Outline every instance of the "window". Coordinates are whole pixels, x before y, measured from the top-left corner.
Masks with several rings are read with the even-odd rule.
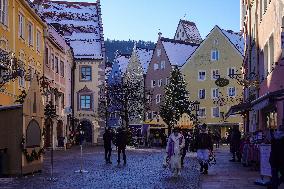
[[[217,50],[212,50],[211,53],[211,61],[215,61],[219,60],[219,51]]]
[[[235,68],[231,67],[233,68],[229,68],[228,71],[228,76],[231,76],[235,74]]]
[[[80,109],[91,109],[91,95],[81,95],[80,98]]]
[[[60,72],[62,77],[64,77],[64,70],[65,72],[64,67],[64,62],[62,61],[60,61]]]
[[[155,63],[154,66],[154,70],[158,70],[159,68],[159,64]]]
[[[161,101],[161,94],[157,94],[156,97],[156,104],[160,103]]]
[[[163,61],[165,60],[161,61],[161,69],[165,69],[165,61]]]
[[[213,88],[212,91],[212,98],[218,98],[219,96],[219,89],[217,88]]]
[[[199,89],[199,95],[198,93],[199,99],[205,99],[206,95],[206,93],[205,89]]]
[[[218,39],[214,39],[213,43],[214,45],[218,45]]]
[[[160,57],[161,55],[161,49],[157,49],[157,57]]]
[[[166,81],[166,85],[170,84],[169,83],[169,78],[167,76]]]
[[[219,78],[220,77],[219,70],[217,69],[213,70],[212,71],[212,80],[215,80]]]
[[[54,54],[52,52],[51,57],[52,70],[54,70],[55,65],[54,64]]]
[[[56,73],[59,73],[59,60],[57,56],[55,56],[55,69]]]
[[[162,79],[158,80],[158,86],[161,87],[162,85]]]
[[[204,81],[206,78],[206,72],[204,71],[199,71],[198,74],[198,80],[200,81]]]
[[[8,24],[8,0],[0,0],[0,23],[1,23],[7,26]]]
[[[38,31],[37,30],[36,37],[36,49],[39,53],[41,49],[41,33]]]
[[[155,86],[155,80],[151,80],[151,88],[154,88]]]
[[[24,76],[20,76],[18,77],[19,87],[20,87],[24,88],[25,86],[25,81]]]
[[[148,112],[147,115],[147,119],[151,120],[152,118],[152,112]]]
[[[28,44],[31,46],[33,46],[33,24],[30,22],[28,22]]]
[[[91,73],[91,67],[89,66],[82,66],[81,69],[81,73],[80,71],[81,75],[81,81],[91,81],[92,80]]]
[[[236,88],[234,87],[229,87],[228,90],[228,96],[233,97],[237,96],[236,95]]]
[[[182,37],[184,37],[184,32],[182,32]]]
[[[48,68],[49,66],[49,50],[46,46],[45,51],[45,63],[47,66]]]
[[[212,117],[220,117],[220,114],[219,107],[213,107],[212,110]]]
[[[24,39],[24,17],[20,12],[19,14],[19,37],[20,37]]]
[[[150,104],[152,100],[152,99],[151,95],[147,95],[147,99]]]
[[[199,108],[198,116],[201,117],[206,117],[206,109],[204,108]]]

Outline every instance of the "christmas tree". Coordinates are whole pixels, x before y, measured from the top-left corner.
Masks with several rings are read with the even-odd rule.
[[[168,126],[169,130],[169,133],[171,133],[171,130],[179,120],[181,117],[183,113],[187,113],[191,115],[189,111],[191,106],[191,104],[188,98],[189,93],[186,89],[186,83],[184,80],[183,76],[178,67],[176,67],[172,70],[170,79],[168,84],[166,85],[165,90],[165,96],[163,105],[161,105],[160,110],[160,114],[164,121]]]

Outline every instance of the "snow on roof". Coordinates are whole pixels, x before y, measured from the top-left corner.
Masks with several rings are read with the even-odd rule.
[[[231,30],[227,30],[221,29],[221,30],[223,33],[235,47],[244,57],[244,40],[241,34],[236,32],[234,32]]]
[[[137,55],[140,62],[142,66],[144,74],[146,74],[147,70],[151,60],[154,50],[150,49],[142,48],[137,47],[139,48],[136,48]]]
[[[127,66],[129,63],[131,55],[127,54],[118,54],[116,58],[114,60],[115,62],[116,60],[120,68],[121,73],[124,74],[126,71]]]
[[[188,21],[184,20],[181,20],[181,24],[182,24],[185,30],[186,34],[188,38],[187,42],[197,43],[201,43],[202,41],[202,39],[198,29],[195,23],[193,22]]]
[[[161,38],[162,42],[163,45],[168,57],[171,64],[171,65],[175,65],[182,66],[192,54],[198,46],[198,44],[190,43],[182,41],[164,38]]]
[[[101,34],[102,30],[99,17],[99,8],[97,3],[56,1],[44,0],[42,5],[39,11],[48,23],[50,23],[59,33],[63,35],[67,42],[69,42],[74,51],[75,58],[84,59],[84,58],[93,59],[99,59],[103,58],[102,46],[103,40]]]
[[[48,25],[48,31],[49,35],[55,43],[62,48],[62,50],[66,51],[70,50],[70,46],[66,43],[65,39],[59,34],[58,33],[52,26],[53,25]]]

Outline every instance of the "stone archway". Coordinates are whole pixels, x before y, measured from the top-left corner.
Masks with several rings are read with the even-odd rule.
[[[64,141],[63,122],[62,120],[58,120],[56,129],[57,133],[57,135],[58,147],[64,147]]]
[[[84,141],[88,143],[92,143],[93,141],[93,125],[91,121],[87,120],[83,119],[85,120],[82,120],[80,123],[82,128],[84,132]]]

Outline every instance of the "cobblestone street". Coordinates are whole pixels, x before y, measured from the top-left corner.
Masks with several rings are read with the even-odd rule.
[[[113,165],[106,165],[104,162],[104,152],[102,148],[98,147],[88,147],[84,152],[84,168],[90,172],[83,174],[73,172],[80,169],[80,150],[78,147],[74,147],[70,150],[64,151],[56,151],[54,158],[54,175],[58,180],[55,182],[48,181],[47,178],[50,177],[50,162],[49,153],[45,154],[44,168],[43,172],[21,178],[9,178],[0,180],[0,189],[12,188],[19,189],[21,188],[26,189],[38,188],[42,189],[49,188],[55,189],[64,188],[68,189],[87,188],[106,188],[110,189],[115,188],[169,188],[198,188],[199,180],[199,174],[196,159],[191,157],[187,157],[185,163],[185,167],[182,172],[182,176],[178,178],[173,178],[170,172],[161,167],[164,154],[161,149],[127,149],[127,166],[117,166],[116,161],[117,155],[116,151],[113,151],[112,158]]]

